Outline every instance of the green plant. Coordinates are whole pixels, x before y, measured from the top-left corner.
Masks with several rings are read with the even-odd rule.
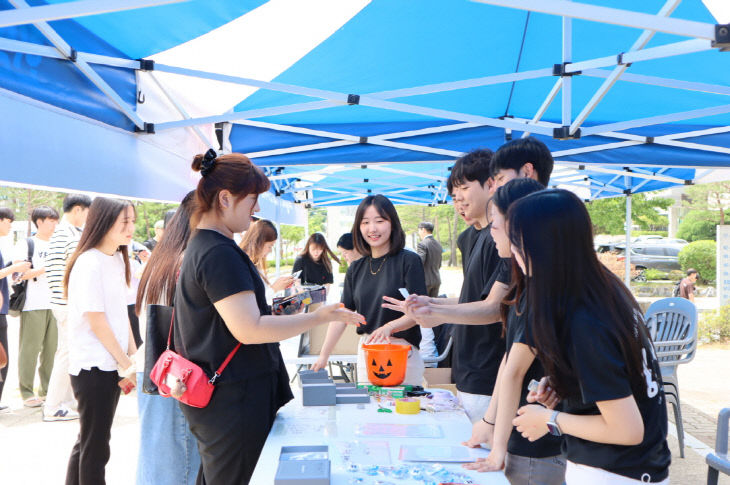
[[[685,272],[690,268],[696,269],[699,273],[699,280],[706,283],[714,283],[716,276],[716,242],[711,240],[704,240],[690,243],[681,250],[678,256],[680,265]]]
[[[650,235],[654,235],[664,237],[668,237],[668,231],[664,230],[658,230],[656,231],[632,231],[631,234],[632,237],[636,237]]]
[[[645,276],[648,281],[655,280],[662,280],[667,279],[667,273],[653,268],[649,268],[645,270]]]
[[[340,274],[344,274],[347,272],[348,266],[348,265],[344,258],[341,258],[340,261],[339,268],[339,272]]]
[[[701,314],[698,331],[698,337],[700,342],[705,343],[730,341],[730,305],[722,307],[714,312]]]
[[[686,274],[680,270],[671,270],[668,275],[668,279],[674,281],[678,281],[682,279],[686,276]]]

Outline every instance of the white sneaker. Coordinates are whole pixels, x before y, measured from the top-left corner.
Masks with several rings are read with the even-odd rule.
[[[12,412],[11,408],[8,406],[4,405],[0,405],[0,414],[8,414]]]
[[[79,419],[79,415],[78,412],[69,409],[62,407],[51,413],[46,413],[45,408],[43,411],[43,422],[62,421],[67,421],[72,420]]]

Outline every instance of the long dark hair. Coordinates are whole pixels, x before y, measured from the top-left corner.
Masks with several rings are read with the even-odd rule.
[[[309,252],[310,246],[314,245],[322,248],[323,252],[320,258],[320,261],[324,266],[328,273],[332,273],[332,266],[330,258],[334,259],[339,265],[340,259],[336,256],[328,245],[324,236],[320,233],[313,233],[308,239],[303,250],[300,254],[301,257],[311,259]]]
[[[577,196],[567,190],[553,189],[531,194],[513,203],[508,212],[508,230],[511,243],[518,249],[526,267],[525,285],[527,298],[526,303],[529,325],[537,350],[537,356],[543,365],[554,389],[563,398],[580,396],[576,369],[583,364],[572,360],[569,344],[569,320],[580,309],[588,309],[605,321],[620,347],[634,393],[640,392],[643,381],[641,353],[642,342],[649,339],[638,304],[624,284],[604,266],[599,261],[594,250],[591,220],[584,204]]]
[[[390,200],[381,194],[373,195],[369,196],[363,199],[357,208],[352,230],[354,247],[357,252],[364,256],[372,256],[370,245],[364,239],[360,230],[360,225],[368,207],[374,206],[381,217],[387,220],[391,223],[391,231],[388,255],[394,255],[401,251],[405,246],[405,241],[406,237],[401,225],[396,209]]]
[[[152,253],[142,274],[138,288],[135,309],[137,316],[143,310],[142,305],[144,301],[155,304],[163,300],[167,306],[172,306],[175,290],[177,273],[182,263],[182,258],[190,236],[190,216],[193,208],[194,198],[194,192],[190,191],[184,198],[172,217],[165,226],[163,236]]]
[[[76,261],[81,254],[100,245],[109,231],[114,225],[119,215],[128,207],[135,208],[130,201],[100,197],[96,197],[91,204],[85,227],[78,244],[74,252],[69,259],[63,280],[64,296],[68,297],[68,285],[71,272]],[[131,273],[127,245],[121,245],[117,250],[123,255],[126,282],[129,286],[131,279]]]
[[[238,200],[252,194],[259,194],[269,190],[270,182],[263,172],[244,155],[237,153],[232,153],[212,158],[212,165],[206,169],[207,162],[206,155],[199,154],[194,157],[191,167],[195,171],[199,171],[203,173],[195,192],[195,207],[190,218],[191,227],[195,228],[203,214],[211,210],[220,211],[218,195],[222,190],[227,190]]]
[[[264,279],[268,285],[266,258],[267,254],[263,253],[262,249],[265,243],[276,241],[278,237],[278,233],[276,227],[271,221],[264,219],[260,219],[251,225],[244,235],[239,247],[249,256],[254,264],[259,270],[263,279]]]
[[[529,178],[518,178],[510,181],[503,186],[498,188],[491,200],[495,207],[501,214],[506,216],[511,205],[516,201],[530,194],[544,189],[544,186],[539,182]],[[512,272],[511,285],[500,306],[500,311],[503,324],[503,337],[506,332],[507,318],[509,311],[509,307],[517,304],[524,289],[524,278],[520,269],[513,257],[511,260]],[[518,315],[521,310],[517,307]]]

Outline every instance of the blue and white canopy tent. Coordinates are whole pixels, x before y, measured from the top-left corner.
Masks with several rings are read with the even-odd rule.
[[[723,0],[670,0],[635,2],[627,0],[490,0],[470,1],[328,0],[302,1],[175,0],[0,0],[0,108],[5,115],[0,127],[3,180],[174,201],[196,181],[187,168],[192,155],[217,144],[212,124],[223,123],[221,142],[226,149],[246,153],[272,177],[276,199],[323,206],[353,204],[368,193],[384,193],[399,203],[438,203],[446,201],[445,180],[454,158],[477,147],[497,148],[504,140],[532,134],[547,143],[558,162],[551,184],[577,190],[585,199],[628,194],[717,177],[717,169],[730,167],[730,52],[730,11]]]

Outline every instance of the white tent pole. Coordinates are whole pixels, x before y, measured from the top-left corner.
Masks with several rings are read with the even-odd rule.
[[[643,61],[652,60],[705,51],[713,49],[711,41],[702,39],[693,39],[675,43],[649,48],[634,52],[628,52],[622,55],[622,63],[633,63]],[[619,64],[618,55],[613,55],[594,59],[575,62],[566,66],[566,72],[575,72],[598,68],[615,66]]]
[[[593,172],[629,176],[635,178],[647,179],[651,180],[660,181],[676,184],[684,184],[686,180],[664,175],[658,175],[652,172],[644,173],[638,170],[631,171],[630,175],[627,175],[627,170],[612,169],[598,166],[591,166],[588,170]],[[584,164],[580,165],[584,167]]]
[[[190,119],[190,116],[180,103],[178,103],[168,91],[160,82],[153,72],[149,72],[149,76],[154,82],[167,99],[180,114],[186,119]],[[213,145],[211,141],[201,130],[197,124],[191,127],[192,132],[202,141],[202,143],[211,148],[217,148],[217,146]]]
[[[730,95],[730,87],[720,85],[671,79],[654,76],[630,73],[624,73],[621,77],[621,81],[657,86],[666,87],[677,89],[715,94]],[[589,77],[604,78],[611,76],[612,71],[608,71],[603,69],[588,69],[582,71],[582,75]]]
[[[119,96],[113,88],[96,73],[86,61],[77,58],[74,65],[116,105],[139,129],[144,130],[145,124],[132,108]],[[61,38],[53,28],[45,22],[37,22],[33,24],[65,57],[71,59],[74,50]],[[17,8],[30,8],[25,0],[9,0],[12,5]]]
[[[597,134],[602,134],[606,132],[619,131],[635,128],[673,122],[699,118],[723,114],[730,113],[730,104],[676,113],[645,118],[588,127],[582,130],[582,137]]]
[[[626,196],[626,214],[625,218],[626,226],[625,249],[625,285],[630,288],[631,274],[631,233],[632,216],[631,212],[632,208],[632,196],[630,190]]]
[[[628,67],[628,63],[615,66],[609,77],[605,80],[570,126],[570,134],[574,134],[586,119],[626,70]],[[655,34],[655,32],[650,30],[644,30],[637,40],[632,46],[630,51],[637,51],[643,49]],[[657,15],[661,17],[668,17],[676,8],[681,0],[667,0],[667,1]]]
[[[563,85],[563,78],[560,76],[553,86],[545,99],[535,115],[530,122],[536,123],[540,120],[551,104],[557,95],[560,91]],[[521,137],[521,138],[525,138],[530,136],[531,132],[525,131]]]
[[[572,84],[572,76],[565,76],[563,79],[562,91],[561,95],[562,101],[562,126],[570,126],[571,120]],[[562,22],[562,56],[563,64],[566,65],[572,61],[572,19],[563,15]]]
[[[280,223],[280,210],[281,200],[280,196],[276,196],[276,200],[275,221],[274,221],[278,236],[276,242],[275,272],[275,277],[279,278],[281,273],[280,269],[281,263],[281,237],[282,239]]]
[[[95,15],[107,13],[182,2],[187,0],[78,0],[70,2],[32,7],[28,6],[14,10],[8,10],[0,12],[0,28],[5,27],[35,23],[41,21],[49,21]]]
[[[683,36],[700,38],[712,40],[715,38],[714,24],[671,18],[664,18],[654,15],[631,11],[560,0],[476,0],[482,3],[506,7],[588,20],[597,22],[658,31]]]

